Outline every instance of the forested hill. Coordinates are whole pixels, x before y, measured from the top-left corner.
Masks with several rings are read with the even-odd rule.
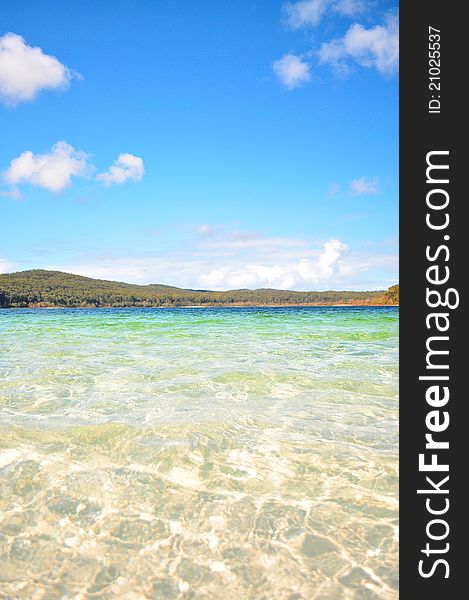
[[[312,305],[397,305],[399,301],[399,285],[394,286],[385,291],[356,292],[346,291],[306,292],[267,289],[249,290],[245,289],[222,292],[184,289],[163,285],[137,285],[97,279],[55,271],[41,270],[31,270],[0,275],[0,308],[25,307],[151,307],[174,306],[233,306]]]

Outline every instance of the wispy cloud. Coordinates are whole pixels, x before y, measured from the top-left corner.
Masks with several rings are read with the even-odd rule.
[[[29,150],[24,152],[12,160],[9,167],[4,174],[4,180],[13,186],[24,183],[44,188],[53,192],[59,192],[70,186],[72,177],[86,177],[92,172],[92,168],[88,162],[89,155],[82,151],[77,150],[69,144],[63,141],[58,141],[50,151],[43,154],[35,154]]]
[[[244,230],[236,228],[229,224],[205,224],[196,225],[195,230],[199,238],[199,247],[206,249],[228,250],[235,249],[260,248],[279,248],[303,246],[309,244],[306,240],[295,238],[264,236],[260,231]]]
[[[397,72],[399,59],[399,28],[397,16],[389,16],[385,23],[368,29],[358,23],[352,24],[343,37],[322,44],[318,53],[320,63],[331,65],[337,74],[341,76],[348,76],[354,63],[366,68],[375,68],[382,76],[388,76]]]
[[[329,0],[304,0],[296,2],[287,2],[282,7],[283,19],[286,24],[293,29],[295,29],[306,26],[317,26],[324,15],[330,3]]]
[[[298,29],[304,27],[316,27],[328,13],[332,13],[352,18],[357,16],[365,11],[368,3],[364,0],[302,0],[295,2],[287,2],[282,7],[283,22],[292,29]]]
[[[195,227],[196,232],[200,238],[205,239],[209,239],[214,238],[217,234],[220,228],[216,226],[205,223],[199,225]]]
[[[309,244],[307,240],[299,238],[294,238],[275,236],[264,236],[260,231],[255,231],[235,229],[231,226],[227,224],[202,224],[195,228],[199,238],[198,244],[194,251],[199,253],[204,252],[215,253],[227,255],[233,255],[233,253],[250,253],[254,252],[273,253],[280,251],[292,251],[298,257],[298,250],[306,248]]]
[[[8,33],[0,37],[0,98],[3,102],[13,105],[21,102],[32,101],[40,91],[47,89],[62,89],[68,87],[72,78],[75,74],[55,57],[44,53],[40,47],[29,46],[22,37],[13,33]]]
[[[291,53],[290,53],[273,62],[272,68],[279,82],[285,87],[290,90],[297,88],[311,80],[310,67],[308,63],[304,61],[301,57]]]
[[[231,234],[231,239],[236,242],[240,242],[241,244],[245,244],[250,243],[254,241],[259,240],[263,237],[260,232],[256,231],[240,231],[236,230]]]
[[[4,190],[0,191],[0,196],[6,198],[8,198],[14,200],[20,200],[22,199],[22,195],[18,187],[14,185],[12,185],[9,190]]]
[[[18,269],[18,265],[15,263],[6,259],[2,258],[0,258],[0,273],[7,273],[16,271]]]
[[[350,194],[353,196],[358,196],[368,194],[374,194],[378,193],[378,179],[376,178],[371,179],[366,177],[360,177],[362,178],[352,180],[350,184]]]
[[[121,153],[111,167],[106,172],[98,174],[96,178],[101,181],[107,186],[115,184],[121,184],[127,181],[139,181],[143,178],[144,172],[144,164],[142,158],[129,153]]]
[[[233,251],[238,252],[249,251],[249,253],[256,252],[273,253],[292,251],[296,256],[299,249],[303,249],[308,247],[308,241],[300,238],[292,238],[276,236],[263,237],[254,233],[246,232],[244,233],[238,232],[220,239],[207,240],[200,245],[201,249],[209,251],[217,251],[222,252]]]
[[[340,184],[333,182],[330,187],[327,195],[329,196],[327,197],[334,197],[337,195],[341,188]]]
[[[337,0],[334,2],[332,2],[332,10],[338,14],[347,17],[354,18],[359,15],[365,12],[369,6],[369,2],[366,0]]]

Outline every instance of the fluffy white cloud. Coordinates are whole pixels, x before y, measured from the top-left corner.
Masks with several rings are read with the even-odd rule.
[[[309,69],[309,64],[302,60],[302,58],[296,55],[289,53],[273,63],[272,68],[280,83],[288,89],[294,89],[311,80],[311,77]]]
[[[399,58],[399,31],[398,20],[396,15],[388,18],[385,24],[376,26],[368,29],[361,25],[356,23],[349,28],[343,38],[336,39],[321,45],[318,56],[321,63],[331,65],[339,75],[345,76],[349,73],[351,63],[354,62],[365,68],[375,68],[381,75],[391,75],[397,71]]]
[[[350,191],[351,195],[356,196],[367,194],[374,194],[378,193],[378,182],[377,178],[371,179],[364,177],[360,177],[362,178],[352,180],[350,184]]]
[[[101,173],[96,176],[98,180],[102,181],[107,186],[114,184],[122,184],[128,180],[139,181],[143,178],[144,172],[144,164],[141,158],[128,153],[121,153],[117,159],[107,172]]]
[[[303,259],[298,262],[290,262],[289,264],[268,266],[264,265],[247,265],[240,267],[231,267],[227,266],[215,269],[200,276],[201,284],[215,288],[266,287],[276,287],[282,289],[287,289],[293,287],[309,287],[319,286],[323,288],[340,269],[340,259],[349,247],[336,239],[331,239],[324,246],[316,259]]]
[[[295,29],[303,27],[314,27],[318,25],[327,12],[335,13],[342,16],[353,17],[361,13],[365,10],[367,4],[365,0],[302,0],[295,2],[288,2],[283,5],[282,9],[284,21],[290,28]]]
[[[228,266],[214,269],[207,273],[201,275],[200,278],[202,285],[210,289],[232,289],[266,287],[279,287],[285,284],[293,286],[295,281],[289,274],[285,267],[277,266],[247,265],[240,268]]]
[[[12,33],[8,33],[0,37],[0,99],[9,104],[15,104],[26,101],[31,101],[42,89],[58,89],[67,87],[72,77],[72,72],[56,58],[44,53],[41,48],[29,46],[21,36]]]
[[[50,152],[42,154],[35,154],[28,150],[12,160],[9,167],[4,174],[5,181],[13,186],[23,183],[27,183],[47,189],[53,192],[59,192],[71,185],[71,176],[81,177],[86,176],[91,172],[92,168],[88,163],[89,155],[82,151],[78,151],[69,144],[63,141],[59,141],[52,148]]]
[[[324,249],[319,255],[317,261],[309,260],[301,260],[297,267],[300,276],[303,280],[308,282],[327,281],[340,269],[340,260],[342,256],[348,249],[347,245],[335,239],[331,239],[324,245]]]
[[[66,264],[45,264],[47,268],[99,278],[144,284],[161,283],[194,289],[215,289],[222,290],[248,287],[252,289],[266,287],[281,289],[313,290],[336,289],[382,289],[396,282],[398,278],[398,255],[388,253],[380,253],[375,249],[371,252],[351,252],[346,245],[336,240],[331,240],[332,244],[311,258],[293,260],[287,256],[276,256],[276,262],[269,261],[253,263],[235,258],[188,256],[188,252],[171,255],[160,254],[152,256],[104,256],[88,257],[84,260]]]
[[[282,289],[314,290],[335,289],[382,289],[398,281],[398,258],[394,245],[389,246],[389,240],[365,245],[360,248],[351,249],[342,241],[333,238],[321,243],[299,238],[260,237],[246,242],[233,239],[232,232],[214,225],[218,232],[214,239],[197,239],[192,236],[177,249],[167,250],[163,248],[159,251],[136,255],[130,248],[127,253],[122,250],[115,254],[104,247],[92,253],[85,253],[74,261],[60,264],[55,263],[41,264],[46,268],[106,279],[146,284],[153,283],[163,283],[191,289],[217,289],[222,290],[247,287],[252,288],[268,287]]]
[[[21,194],[16,186],[25,183],[45,188],[53,192],[59,192],[70,186],[72,177],[90,177],[95,169],[88,161],[90,156],[82,151],[78,151],[69,144],[63,141],[58,141],[49,152],[42,154],[36,154],[28,150],[11,160],[10,165],[3,175],[4,181],[12,186],[9,190],[1,191],[0,195],[16,199],[21,198]],[[142,179],[144,172],[143,160],[131,154],[126,153],[119,155],[117,159],[107,172],[99,174],[95,177],[106,185],[121,184],[128,180],[138,181]]]

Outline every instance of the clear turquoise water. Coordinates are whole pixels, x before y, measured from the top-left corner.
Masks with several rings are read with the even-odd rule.
[[[233,309],[2,310],[0,318],[0,597],[34,599],[82,598],[167,599],[175,598],[364,600],[397,598],[398,309],[392,308],[311,308]]]

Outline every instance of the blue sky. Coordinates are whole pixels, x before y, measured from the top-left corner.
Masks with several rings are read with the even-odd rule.
[[[168,2],[155,0],[82,2],[3,0],[0,10],[0,273],[35,268],[50,268],[97,277],[140,283],[158,283],[212,289],[271,287],[297,289],[376,289],[397,283],[398,187],[398,143],[397,4],[363,0],[306,0],[294,3],[233,0]]]

